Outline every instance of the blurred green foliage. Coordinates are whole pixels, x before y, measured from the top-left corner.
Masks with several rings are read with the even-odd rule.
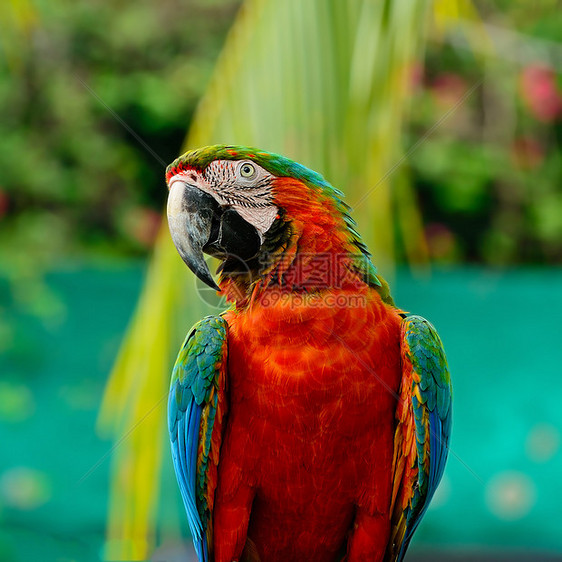
[[[239,4],[237,0],[140,2],[131,1],[74,3],[19,0],[4,4],[1,11],[0,102],[0,263],[16,276],[41,270],[60,258],[82,255],[120,256],[145,254],[154,242],[165,197],[162,177],[163,165],[177,156],[196,105],[206,86],[219,51]],[[473,29],[431,30],[426,56],[412,69],[413,101],[404,144],[406,148],[428,135],[407,161],[423,215],[431,258],[445,262],[473,261],[493,264],[557,262],[562,258],[561,126],[562,102],[560,71],[562,28],[562,12],[556,2],[533,3],[476,2],[477,11],[489,25],[483,39]],[[462,102],[469,88],[482,83]],[[501,37],[511,28],[508,45]]]
[[[468,21],[443,36],[434,32],[428,45],[425,63],[413,72],[415,87],[407,144],[413,145],[421,136],[429,135],[408,160],[424,218],[429,249],[433,261],[450,262],[466,261],[500,265],[519,263],[559,263],[562,259],[562,68],[562,14],[560,2],[522,3],[482,1],[475,4],[484,24],[484,33]]]
[[[0,263],[14,267],[24,259],[39,267],[61,257],[81,254],[126,255],[145,253],[155,238],[165,197],[163,175],[165,163],[176,157],[184,138],[187,124],[206,83],[239,3],[231,0],[173,2],[123,1],[107,3],[100,0],[73,3],[62,0],[34,2],[28,25],[14,29],[21,1],[5,3],[0,13],[3,26],[0,59],[0,241]],[[113,115],[124,121],[156,154],[151,154]]]

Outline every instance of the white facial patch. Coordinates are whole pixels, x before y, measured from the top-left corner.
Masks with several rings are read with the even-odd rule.
[[[262,167],[250,160],[239,161],[225,160],[215,160],[209,164],[202,174],[191,169],[180,173],[172,177],[169,182],[170,187],[177,180],[193,185],[212,196],[223,207],[231,207],[245,220],[256,228],[263,243],[264,236],[277,217],[278,209],[273,202],[272,182],[275,177]]]
[[[278,211],[277,207],[273,205],[270,205],[266,207],[256,208],[233,205],[233,207],[246,221],[254,226],[258,232],[262,241],[266,232],[267,232],[273,223],[277,215]]]

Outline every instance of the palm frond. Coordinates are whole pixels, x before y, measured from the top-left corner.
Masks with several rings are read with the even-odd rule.
[[[38,13],[31,0],[6,0],[0,4],[0,61],[4,59],[12,71],[16,72],[21,69],[23,62],[22,54],[27,48],[31,32],[37,26],[39,18]]]
[[[347,3],[339,0],[247,0],[243,6],[231,30],[206,93],[199,106],[186,141],[186,149],[214,143],[244,144],[282,153],[322,173],[334,185],[346,191],[348,201],[356,207],[354,215],[383,275],[388,272],[395,257],[395,230],[397,222],[410,260],[423,263],[427,261],[419,213],[405,174],[393,175],[401,156],[400,132],[407,109],[412,65],[422,56],[428,0],[355,0]],[[173,249],[166,229],[160,235],[140,301],[108,384],[100,416],[100,426],[118,436],[133,432],[119,444],[114,455],[113,476],[108,537],[110,558],[144,557],[149,552],[154,535],[154,507],[158,498],[158,476],[163,448],[165,396],[171,360],[187,329],[209,309],[192,286],[188,290],[188,271]],[[391,187],[395,178],[401,178],[396,192]],[[393,211],[396,206],[404,210],[398,218]],[[392,205],[397,196],[399,205]]]

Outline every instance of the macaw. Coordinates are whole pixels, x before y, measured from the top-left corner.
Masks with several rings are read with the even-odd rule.
[[[434,327],[420,316],[410,316],[394,306],[387,283],[378,275],[339,191],[317,173],[285,157],[261,150],[239,146],[217,145],[186,152],[167,167],[166,177],[169,190],[167,211],[171,237],[182,259],[198,278],[225,296],[232,306],[224,313],[202,319],[187,335],[173,369],[168,407],[173,462],[197,556],[201,562],[401,561],[442,476],[446,462],[451,425],[451,384],[443,345]],[[204,258],[204,252],[221,260],[215,281]]]

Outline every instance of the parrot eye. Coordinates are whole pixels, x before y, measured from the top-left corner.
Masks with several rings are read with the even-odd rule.
[[[241,165],[240,170],[240,175],[245,178],[250,178],[254,176],[256,172],[255,167],[251,164],[246,162]]]

